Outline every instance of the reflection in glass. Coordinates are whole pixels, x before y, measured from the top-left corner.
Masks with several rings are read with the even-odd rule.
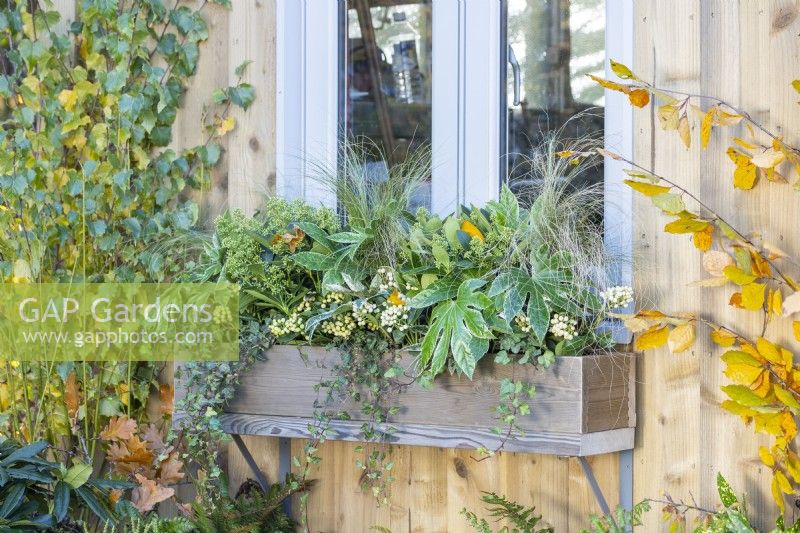
[[[603,90],[588,78],[586,74],[603,75],[605,59],[605,0],[508,0],[508,42],[520,65],[520,106],[513,106],[513,79],[510,71],[508,90],[508,176],[512,186],[525,178],[524,156],[541,143],[545,134],[563,127],[563,135],[570,138],[592,135],[601,140],[603,131]],[[602,164],[581,178],[593,183],[601,182],[603,178]],[[576,119],[572,118],[580,112],[586,112]]]
[[[346,29],[347,38],[344,65],[344,111],[343,116],[345,133],[350,139],[367,138],[390,160],[385,162],[377,149],[368,171],[379,180],[387,175],[387,165],[403,160],[410,151],[431,144],[431,84],[432,80],[431,59],[431,0],[347,0]],[[430,182],[419,192],[410,207],[430,206]]]

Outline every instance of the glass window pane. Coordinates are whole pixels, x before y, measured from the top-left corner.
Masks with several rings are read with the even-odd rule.
[[[389,161],[385,161],[377,151],[369,171],[377,179],[386,174],[387,165],[400,161],[410,152],[431,142],[432,37],[431,32],[431,0],[346,0],[346,52],[344,62],[344,132],[350,139],[366,138],[375,143]],[[419,192],[411,207],[430,206],[430,183]]]
[[[546,134],[564,127],[564,136],[571,139],[591,134],[601,140],[604,126],[603,109],[604,101],[603,90],[588,78],[587,74],[604,76],[605,52],[605,0],[508,0],[508,42],[520,65],[520,105],[514,106],[513,69],[509,68],[508,85],[508,176],[511,184],[526,179],[525,155],[540,144]],[[603,178],[602,164],[581,178],[592,182],[601,182]],[[585,112],[576,120],[572,118],[580,112]]]

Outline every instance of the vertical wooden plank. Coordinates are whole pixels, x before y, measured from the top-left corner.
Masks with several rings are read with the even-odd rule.
[[[588,528],[590,516],[603,514],[598,502],[585,475],[578,459],[569,458],[568,493],[563,496],[568,498],[569,532],[579,532],[584,528]],[[596,479],[609,507],[613,511],[619,503],[619,457],[617,453],[587,457]]]
[[[249,436],[242,436],[242,440],[249,450],[260,469],[265,475],[270,484],[283,480],[279,478],[279,462],[278,439]],[[229,442],[224,445],[223,455],[225,463],[225,470],[228,476],[228,480],[231,496],[235,495],[241,484],[248,479],[255,479],[255,475],[249,467],[235,443]]]
[[[638,384],[638,439],[634,457],[634,500],[657,496],[666,490],[676,495],[697,493],[700,485],[697,460],[700,454],[700,410],[707,409],[699,387],[700,360],[708,350],[702,339],[691,353],[673,357],[663,349],[640,358]],[[700,63],[701,2],[694,0],[678,0],[669,3],[648,0],[635,3],[635,69],[645,80],[694,93],[699,91]],[[649,204],[636,195],[634,205],[635,242],[635,278],[641,299],[658,308],[682,310],[694,304],[685,285],[701,276],[697,261],[687,260],[694,253],[688,240],[662,233],[663,220]],[[653,113],[639,112],[634,115],[634,157],[643,166],[672,177],[685,186],[700,173],[697,153],[688,154],[673,132],[661,132]],[[644,531],[659,531],[659,512],[647,515]]]
[[[232,109],[232,115],[237,121],[237,128],[229,134],[228,163],[228,189],[229,205],[251,213],[259,206],[264,195],[275,191],[275,178],[276,78],[275,74],[276,56],[276,0],[255,0],[246,2],[233,2],[230,14],[229,51],[229,85],[235,85],[239,80],[235,72],[236,67],[246,61],[251,61],[241,80],[250,83],[256,90],[256,100],[248,110]]]
[[[53,0],[53,9],[57,11],[62,16],[58,23],[52,29],[57,34],[62,34],[69,30],[71,24],[75,19],[77,11],[77,0]]]
[[[212,102],[212,94],[215,89],[229,86],[229,73],[233,68],[228,60],[229,48],[228,43],[230,12],[222,6],[208,2],[202,12],[208,26],[209,39],[200,44],[200,59],[196,73],[190,80],[174,125],[172,144],[176,149],[193,147],[205,143],[205,136],[201,123],[205,108]],[[227,139],[223,139],[221,144],[224,149],[222,159],[214,171],[209,188],[196,195],[200,206],[201,226],[208,226],[228,205],[228,156],[226,152],[228,145]],[[203,0],[191,0],[193,5],[199,6]]]
[[[409,533],[444,533],[448,531],[448,522],[447,517],[442,511],[447,506],[448,492],[447,473],[442,466],[446,461],[446,450],[437,448],[421,447],[410,451],[410,476],[408,481],[410,495],[408,512],[409,522],[408,529]]]

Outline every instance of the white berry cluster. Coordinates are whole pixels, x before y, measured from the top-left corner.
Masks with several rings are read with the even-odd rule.
[[[344,299],[344,294],[337,292],[331,292],[324,296],[320,304],[320,308],[326,309],[329,305],[336,304],[341,304]]]
[[[313,297],[306,296],[296,307],[295,312],[299,314],[311,310],[314,301]]]
[[[525,333],[530,333],[531,329],[530,323],[528,317],[524,315],[517,315],[514,320],[514,321],[521,331]]]
[[[550,321],[550,326],[549,330],[554,336],[559,337],[565,340],[572,340],[577,334],[577,320],[565,314],[554,313]]]
[[[380,315],[380,324],[389,332],[396,328],[400,331],[406,331],[409,327],[406,322],[408,318],[408,307],[405,305],[395,305],[387,301],[385,304],[385,308]]]
[[[379,285],[379,290],[389,292],[392,290],[398,288],[398,285],[393,272],[389,268],[382,267],[377,270]]]
[[[613,286],[600,293],[600,294],[609,309],[614,309],[626,306],[633,301],[634,292],[632,288],[627,286]]]
[[[356,320],[354,318],[351,313],[346,313],[325,321],[320,327],[323,332],[334,337],[345,338],[349,338],[357,326]]]
[[[301,334],[304,330],[304,326],[302,318],[296,313],[294,313],[288,317],[275,319],[270,323],[269,328],[271,334],[276,337],[279,337],[292,334]]]
[[[361,302],[354,302],[352,314],[358,326],[373,331],[378,330],[374,320],[369,320],[376,312],[378,308],[377,304],[367,301]]]

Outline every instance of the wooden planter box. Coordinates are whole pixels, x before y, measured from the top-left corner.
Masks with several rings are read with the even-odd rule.
[[[518,420],[526,435],[508,440],[503,450],[522,452],[580,456],[608,453],[633,448],[635,420],[635,359],[633,354],[614,353],[579,357],[559,357],[551,368],[542,370],[517,365],[515,378],[536,384],[537,394],[531,402],[531,414]],[[313,423],[314,401],[318,396],[313,387],[327,376],[339,355],[318,347],[275,346],[266,353],[266,360],[257,363],[244,377],[235,398],[222,417],[225,430],[233,434],[301,438],[309,436],[308,424]],[[389,424],[397,430],[390,439],[392,443],[453,448],[495,447],[501,439],[490,430],[499,425],[493,412],[498,400],[498,382],[512,375],[510,366],[494,364],[487,356],[479,366],[473,380],[458,376],[440,375],[431,390],[412,385],[399,395],[400,411]],[[333,421],[334,440],[359,441],[362,422],[357,405],[330,405],[333,411],[347,410],[354,419],[348,421]]]

